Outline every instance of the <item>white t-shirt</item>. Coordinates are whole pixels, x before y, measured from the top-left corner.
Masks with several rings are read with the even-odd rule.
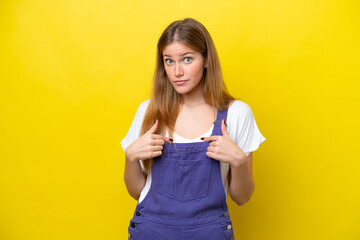
[[[232,140],[248,155],[259,147],[266,139],[260,132],[258,128],[251,109],[249,105],[244,102],[239,100],[235,100],[228,110],[227,118],[226,119],[227,129]],[[140,135],[141,128],[144,116],[151,100],[149,99],[139,105],[133,121],[127,134],[121,142],[123,150],[126,151],[127,147],[133,143]],[[227,163],[220,162],[221,174],[226,197],[228,196],[228,178],[229,164]],[[148,173],[145,186],[140,194],[139,203],[144,199],[150,188],[151,184],[151,173]],[[174,136],[173,137],[174,143],[182,143],[201,142],[200,138],[192,139],[185,139],[174,132]],[[203,136],[201,137],[207,137],[211,135],[214,124]],[[145,171],[141,160],[140,162],[143,171]],[[169,136],[167,132],[165,136]]]

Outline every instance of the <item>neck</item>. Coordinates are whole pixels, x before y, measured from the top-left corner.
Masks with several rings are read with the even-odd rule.
[[[200,105],[205,104],[205,100],[203,92],[204,83],[203,82],[200,82],[198,86],[190,92],[182,95],[183,105],[185,105],[189,107],[194,107]]]

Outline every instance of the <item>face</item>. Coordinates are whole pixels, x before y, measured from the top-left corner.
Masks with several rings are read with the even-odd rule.
[[[196,51],[184,44],[179,42],[173,42],[165,47],[163,51],[163,59],[166,73],[171,83],[175,89],[179,94],[190,94],[201,88],[204,70],[205,64],[205,60],[201,53]]]

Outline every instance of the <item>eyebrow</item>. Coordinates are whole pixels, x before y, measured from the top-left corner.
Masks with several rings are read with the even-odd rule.
[[[195,54],[192,52],[187,52],[180,55],[183,56],[187,54]],[[164,54],[164,56],[171,57],[171,55]]]

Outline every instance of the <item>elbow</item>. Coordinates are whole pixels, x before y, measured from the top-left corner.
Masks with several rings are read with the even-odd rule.
[[[246,204],[250,199],[250,197],[245,197],[247,198],[243,197],[237,197],[239,198],[232,197],[232,199],[238,206],[242,206]]]
[[[137,201],[139,200],[140,196],[140,191],[136,191],[136,189],[134,192],[134,189],[131,189],[127,187],[127,190],[130,196]]]
[[[236,204],[239,206],[242,206],[246,204],[250,199],[241,199],[237,201],[236,200]]]
[[[245,200],[238,201],[235,203],[239,206],[242,206],[246,204],[250,199]]]
[[[128,193],[131,197],[137,201],[138,201],[138,200],[140,197],[141,190],[134,189],[134,185],[133,187],[132,185],[128,183],[126,178],[124,178],[125,182],[125,185]]]
[[[139,200],[140,196],[139,194],[131,193],[129,193],[131,197],[135,199],[137,202]]]
[[[252,186],[254,187],[252,187],[250,192],[246,197],[242,197],[235,200],[235,203],[239,206],[243,206],[248,202],[249,202],[252,196],[255,189],[255,185]]]

